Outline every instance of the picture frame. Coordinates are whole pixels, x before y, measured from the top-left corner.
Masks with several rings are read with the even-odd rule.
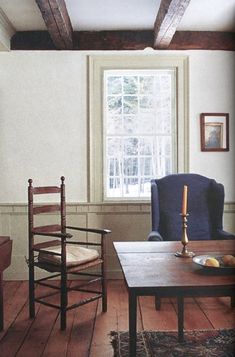
[[[201,151],[215,152],[220,151],[229,151],[229,113],[200,113],[200,123],[201,145]]]

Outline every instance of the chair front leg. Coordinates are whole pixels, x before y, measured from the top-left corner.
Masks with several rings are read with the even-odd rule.
[[[103,266],[103,262],[102,264],[102,268],[101,268],[103,272],[102,273],[102,310],[103,312],[107,312],[107,287],[106,272],[104,267]]]
[[[35,285],[34,281],[35,277],[34,270],[34,266],[33,259],[29,259],[32,261],[29,261],[29,312],[30,318],[35,318]]]
[[[66,317],[67,299],[67,276],[66,272],[61,274],[61,306],[60,310],[61,318],[61,330],[65,330],[66,328]]]
[[[102,280],[102,311],[105,312],[107,311],[107,288],[106,269],[106,249],[105,240],[105,236],[103,233],[101,237],[101,241],[102,257],[101,255],[102,261],[103,261],[101,266]]]
[[[62,238],[61,245],[61,255],[62,253],[61,261],[62,259],[61,268],[61,284],[60,288],[61,294],[61,304],[60,308],[61,326],[61,330],[65,330],[66,328],[66,315],[68,299],[67,296],[67,280],[66,261],[66,241],[63,239]]]

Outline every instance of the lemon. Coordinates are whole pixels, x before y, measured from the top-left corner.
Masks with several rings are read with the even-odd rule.
[[[218,267],[220,266],[219,262],[216,258],[210,257],[212,258],[207,258],[204,264],[206,266],[214,267]]]

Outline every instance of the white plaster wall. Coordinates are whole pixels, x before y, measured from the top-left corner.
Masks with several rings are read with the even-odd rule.
[[[214,178],[219,182],[223,183],[225,187],[225,200],[228,202],[235,201],[235,143],[235,53],[222,51],[192,51],[189,53],[190,57],[190,122],[190,171],[200,173],[203,175]],[[200,152],[200,132],[199,117],[202,112],[209,113],[229,113],[229,126],[230,152]]]
[[[86,175],[87,169],[87,140],[86,133],[87,119],[86,88],[87,83],[86,64],[86,56],[78,54],[78,52],[24,52],[0,53],[0,165],[1,169],[0,182],[0,202],[27,202],[27,178],[36,178],[38,184],[56,184],[61,174],[67,178],[67,201],[86,201],[87,183]]]
[[[59,176],[64,175],[67,179],[67,202],[87,202],[87,123],[88,114],[87,93],[87,56],[90,52],[66,51],[13,51],[8,53],[0,53],[0,165],[1,169],[0,182],[0,203],[25,203],[27,199],[27,178],[36,178],[39,184],[55,184]],[[234,124],[234,116],[235,112],[234,103],[235,86],[234,75],[235,53],[223,51],[152,51],[149,55],[162,54],[183,54],[189,56],[189,85],[190,163],[190,171],[213,177],[225,185],[226,195],[226,201],[235,201]],[[223,153],[206,153],[200,151],[200,133],[199,116],[201,112],[228,112],[230,116],[230,151]],[[123,55],[143,54],[143,51],[125,51]],[[100,55],[113,53],[108,51],[94,53]],[[119,51],[112,54],[121,55]]]

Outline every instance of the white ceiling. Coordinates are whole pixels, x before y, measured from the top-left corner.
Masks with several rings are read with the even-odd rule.
[[[142,30],[153,29],[153,26],[159,6],[161,0],[65,0],[74,31],[129,30]],[[235,31],[235,0],[191,0],[187,9],[177,30],[187,31],[191,30],[206,31]],[[16,31],[47,30],[35,0],[0,0],[0,7],[7,17]]]

